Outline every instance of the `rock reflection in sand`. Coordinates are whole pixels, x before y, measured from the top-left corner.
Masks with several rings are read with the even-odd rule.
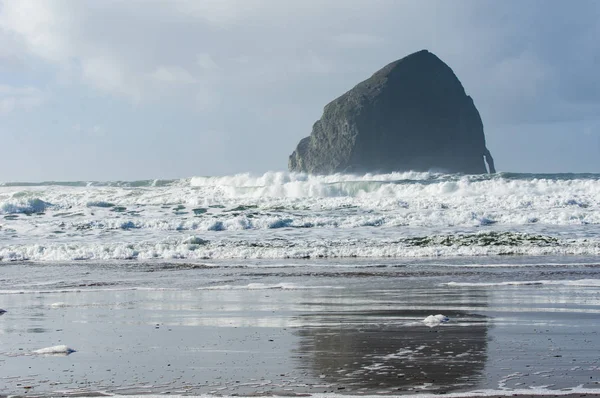
[[[448,314],[453,321],[432,329],[421,322],[405,321],[393,321],[393,319],[423,319],[423,312],[414,310],[380,311],[376,314],[356,312],[351,315],[351,321],[348,313],[329,313],[317,315],[309,315],[310,323],[324,325],[304,329],[299,332],[301,340],[298,352],[306,366],[311,369],[315,377],[320,377],[325,384],[330,383],[347,390],[422,390],[440,392],[449,392],[474,386],[481,376],[487,357],[487,318],[462,312]],[[371,319],[371,323],[365,323],[364,319]]]

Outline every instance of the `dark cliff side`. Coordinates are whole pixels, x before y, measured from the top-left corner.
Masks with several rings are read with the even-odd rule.
[[[496,173],[493,160],[486,146],[482,120],[470,96],[466,95],[464,88],[449,66],[432,53],[422,50],[385,66],[371,77],[325,106],[323,116],[314,125],[311,135],[301,140],[289,159],[289,171],[325,174],[340,172],[355,172],[430,171],[472,174],[486,173],[485,159],[491,173]]]

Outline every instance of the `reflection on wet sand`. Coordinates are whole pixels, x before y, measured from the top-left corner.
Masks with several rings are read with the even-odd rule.
[[[420,390],[438,393],[472,389],[481,378],[487,357],[487,318],[462,312],[446,313],[451,319],[450,323],[431,328],[413,319],[423,319],[426,315],[423,311],[405,310],[400,312],[396,311],[315,314],[308,315],[311,324],[320,323],[324,325],[302,329],[297,333],[301,338],[298,351],[305,366],[313,372],[315,377],[346,391],[366,390],[371,391],[383,390],[392,391]],[[365,323],[365,318],[371,322]]]
[[[360,277],[356,279],[344,279],[344,289],[330,288],[342,284],[336,279],[324,280],[319,288],[297,288],[309,285],[308,281],[293,279],[295,289],[269,288],[278,284],[265,281],[258,290],[246,280],[234,286],[215,290],[141,290],[73,292],[42,295],[11,295],[11,322],[1,329],[12,338],[0,341],[0,352],[10,373],[0,377],[0,390],[18,393],[26,375],[37,374],[28,382],[38,394],[51,396],[56,390],[90,394],[100,391],[111,393],[169,393],[227,395],[284,395],[328,392],[393,394],[404,391],[444,392],[480,388],[487,356],[488,319],[480,315],[487,307],[489,296],[487,290],[455,289],[428,280]],[[45,346],[64,353],[69,346],[57,350],[54,344],[67,344],[78,351],[67,359],[29,354]],[[450,322],[432,328],[422,322],[427,316],[440,313],[450,317]],[[85,388],[77,383],[85,380]]]

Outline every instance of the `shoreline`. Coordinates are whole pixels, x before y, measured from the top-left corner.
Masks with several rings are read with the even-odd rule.
[[[29,294],[0,294],[0,307],[8,311],[0,317],[0,394],[15,396],[88,396],[104,394],[212,396],[381,396],[446,397],[463,398],[483,396],[600,396],[598,380],[600,361],[594,348],[600,343],[598,329],[600,268],[580,265],[521,267],[461,267],[431,264],[414,267],[374,268],[368,272],[324,262],[317,267],[281,268],[266,267],[193,269],[168,267],[142,268],[84,265],[53,267],[13,265],[3,267],[5,281],[21,286]],[[423,320],[440,314],[450,320],[432,327]],[[536,281],[552,279],[550,284],[512,283],[506,281]]]

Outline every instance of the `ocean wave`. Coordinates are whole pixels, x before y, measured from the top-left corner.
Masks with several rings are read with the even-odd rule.
[[[600,175],[544,175],[503,173],[495,175],[452,175],[429,173],[406,173],[316,176],[297,173],[269,172],[261,175],[242,174],[218,177],[197,177],[175,180],[147,180],[132,182],[41,184],[0,186],[0,254],[4,260],[35,259],[40,261],[104,259],[171,258],[242,258],[393,257],[515,254],[596,254],[600,238]],[[172,244],[170,237],[183,234],[194,235],[209,243],[198,245],[192,243]],[[269,244],[277,239],[285,243],[281,246]],[[534,242],[532,237],[537,235],[546,237]],[[522,240],[516,232],[528,233]],[[474,234],[477,230],[489,235]],[[513,235],[501,234],[509,230]],[[484,245],[490,239],[494,244]]]
[[[0,214],[14,214],[21,213],[25,214],[42,213],[48,208],[52,207],[53,205],[41,199],[37,198],[17,198],[17,199],[0,202]]]
[[[236,205],[253,205],[262,208],[276,207],[305,208],[336,208],[346,206],[359,206],[382,209],[413,208],[444,208],[449,210],[473,205],[493,207],[527,208],[532,209],[554,207],[586,209],[596,207],[600,204],[600,179],[593,175],[583,178],[542,178],[536,175],[524,175],[520,178],[507,174],[472,176],[417,173],[366,174],[361,176],[341,174],[318,176],[281,172],[272,172],[257,176],[246,174],[218,177],[194,177],[190,179],[162,181],[149,180],[139,184],[118,182],[93,185],[43,185],[28,187],[7,185],[0,187],[0,206],[6,205],[24,195],[36,195],[37,199],[54,204],[59,208],[107,206],[152,206],[171,205],[200,206],[221,205],[226,207]]]

